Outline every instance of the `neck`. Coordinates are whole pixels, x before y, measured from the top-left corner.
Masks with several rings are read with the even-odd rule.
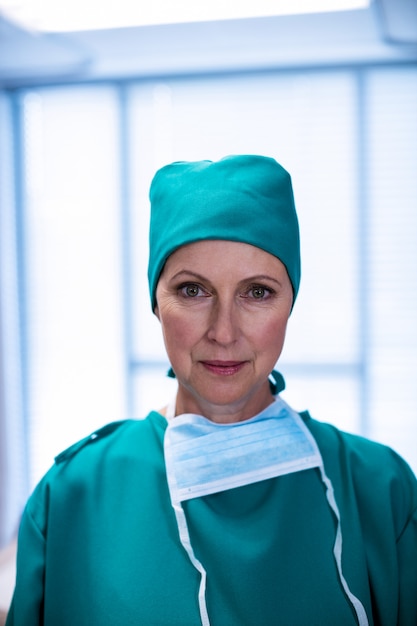
[[[274,397],[271,392],[268,380],[256,393],[248,397],[239,398],[236,402],[230,403],[225,405],[208,402],[203,398],[199,397],[197,398],[185,388],[179,385],[176,401],[175,411],[175,415],[180,415],[186,413],[201,415],[214,422],[220,424],[235,423],[247,420],[258,414],[274,401]]]

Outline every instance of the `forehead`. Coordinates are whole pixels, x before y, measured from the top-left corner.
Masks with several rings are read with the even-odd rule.
[[[241,275],[270,274],[279,279],[288,278],[286,268],[278,258],[262,249],[246,243],[222,240],[205,240],[185,245],[179,248],[171,254],[166,263],[163,274],[184,271],[197,272],[206,276],[222,276],[226,277],[231,273]]]

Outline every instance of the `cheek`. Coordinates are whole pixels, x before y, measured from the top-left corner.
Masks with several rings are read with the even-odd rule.
[[[257,351],[270,355],[272,359],[277,358],[281,352],[284,342],[288,318],[285,315],[277,319],[264,320],[264,322],[254,338],[254,340],[260,350]]]
[[[184,351],[194,344],[198,337],[198,331],[199,325],[194,323],[192,317],[174,313],[172,312],[166,314],[162,311],[159,317],[161,324],[166,347],[168,352],[175,350],[175,352]]]

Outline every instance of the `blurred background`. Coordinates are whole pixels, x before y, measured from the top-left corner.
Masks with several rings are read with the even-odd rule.
[[[275,157],[292,175],[301,229],[303,269],[300,294],[290,320],[286,346],[278,367],[287,380],[284,398],[298,410],[309,409],[314,417],[392,446],[417,470],[417,0],[329,1],[174,1],[63,2],[0,0],[0,547],[11,543],[27,495],[61,450],[108,421],[144,417],[150,408],[160,408],[174,392],[175,383],[165,376],[168,366],[157,322],[151,312],[146,280],[149,183],[157,167],[174,160],[216,159],[231,153],[257,153]]]

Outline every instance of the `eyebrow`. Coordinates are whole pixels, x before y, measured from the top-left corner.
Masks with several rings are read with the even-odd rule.
[[[176,280],[183,274],[194,277],[197,280],[203,282],[211,282],[208,278],[198,273],[191,270],[182,269],[171,277],[170,281]],[[273,282],[281,287],[282,287],[282,282],[266,274],[259,274],[261,275],[256,275],[245,278],[239,282],[251,282],[253,283],[265,280]]]

